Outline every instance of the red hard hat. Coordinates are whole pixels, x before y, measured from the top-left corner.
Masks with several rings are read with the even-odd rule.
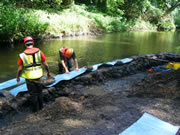
[[[73,49],[72,48],[68,48],[65,52],[65,57],[70,58],[71,58],[71,57],[73,53]]]
[[[31,43],[34,43],[34,41],[32,37],[28,36],[24,38],[24,44],[26,44],[26,42],[31,41]]]

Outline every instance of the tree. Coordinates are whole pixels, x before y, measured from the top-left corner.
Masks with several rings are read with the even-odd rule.
[[[119,10],[120,8],[123,12],[124,10],[124,17],[128,19],[129,20],[133,18],[137,18],[142,15],[142,14],[146,8],[147,8],[149,4],[148,5],[148,0],[124,0],[123,4],[119,5]]]
[[[179,6],[180,6],[180,0],[178,0],[176,3],[166,10],[163,16],[165,16],[169,14],[175,9]]]

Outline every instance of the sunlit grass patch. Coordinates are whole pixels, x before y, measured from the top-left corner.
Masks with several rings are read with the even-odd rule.
[[[44,11],[38,10],[35,11],[35,15],[36,14],[40,15],[40,19],[41,21],[49,23],[49,26],[46,31],[48,33],[55,36],[56,35],[60,35],[64,34],[73,36],[77,33],[87,33],[91,31],[96,31],[97,29],[101,29],[105,31],[120,31],[123,25],[124,25],[122,21],[121,23],[121,17],[113,17],[107,16],[102,13],[93,13],[86,10],[84,5],[80,6],[79,5],[75,5],[71,7],[71,8],[63,10],[62,12],[54,13],[48,13]]]

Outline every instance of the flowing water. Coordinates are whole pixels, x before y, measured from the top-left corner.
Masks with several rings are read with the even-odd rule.
[[[176,53],[180,53],[180,30],[175,32],[127,32],[115,33],[107,34],[95,37],[96,36],[88,36],[65,38],[58,40],[46,40],[42,42],[35,42],[35,46],[41,49],[44,53],[47,58],[48,63],[51,71],[53,75],[58,74],[58,69],[59,53],[59,49],[65,46],[73,47],[79,63],[79,67],[87,66],[96,64],[104,62],[112,61],[116,59],[120,59],[130,57],[136,55],[149,54],[154,53],[167,52]],[[22,44],[18,44],[13,47],[1,47],[0,50],[0,82],[2,82],[16,77],[16,74],[18,66],[17,63],[19,55],[25,48],[23,42]]]

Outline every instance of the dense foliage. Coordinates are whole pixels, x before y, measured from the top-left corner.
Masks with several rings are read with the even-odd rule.
[[[160,30],[171,30],[175,28],[174,19],[177,27],[180,27],[180,18],[179,14],[180,6],[180,0],[3,0],[3,2],[0,2],[0,42],[5,41],[12,42],[18,40],[27,35],[31,35],[37,37],[42,37],[46,33],[54,33],[54,36],[60,33],[64,33],[82,31],[91,31],[92,29],[110,31],[120,31],[135,27],[140,27],[136,29],[144,29],[145,27],[141,27],[142,25],[141,22],[146,22],[149,28],[156,27]],[[74,20],[69,21],[67,16],[73,17]],[[37,13],[41,10],[41,14]],[[59,20],[57,16],[61,16]],[[76,5],[82,5],[77,7]],[[52,18],[54,19],[52,23]]]
[[[27,35],[31,35],[37,37],[41,37],[41,36],[47,28],[48,24],[43,22],[40,22],[39,18],[36,14],[35,16],[32,11],[26,10],[22,8],[15,8],[14,5],[4,6],[0,5],[0,12],[1,10],[0,19],[0,41],[3,42],[13,42]]]

